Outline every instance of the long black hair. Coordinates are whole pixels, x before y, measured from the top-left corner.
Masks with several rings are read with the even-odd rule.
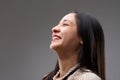
[[[81,13],[76,11],[75,12],[71,12],[76,14],[75,18],[76,20],[77,28],[78,36],[82,38],[83,44],[80,48],[80,53],[78,57],[80,58],[78,58],[79,70],[80,68],[83,72],[85,70],[83,69],[88,69],[92,71],[94,73],[98,75],[102,80],[106,80],[105,73],[105,60],[104,45],[104,35],[103,30],[100,24],[97,20],[97,19],[92,16],[89,15],[85,13]],[[59,69],[58,61],[55,68],[55,69],[42,79],[45,80],[52,80],[53,76],[56,74]]]

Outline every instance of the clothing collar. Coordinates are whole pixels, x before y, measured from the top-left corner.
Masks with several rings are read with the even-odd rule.
[[[76,65],[69,69],[69,71],[63,76],[59,78],[57,77],[60,75],[60,71],[59,70],[53,78],[53,80],[62,80],[64,78],[71,72],[80,65],[77,64]]]

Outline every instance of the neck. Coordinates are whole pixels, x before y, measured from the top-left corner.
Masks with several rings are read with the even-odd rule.
[[[60,67],[59,71],[60,73],[59,77],[61,77],[65,75],[71,68],[75,66],[78,62],[77,63],[78,55],[76,53],[72,53],[72,55],[70,56],[65,57],[67,58],[63,57],[65,58],[59,57],[58,62],[59,60],[59,69]],[[74,55],[73,56],[73,54],[74,54]],[[65,56],[65,55],[64,54],[64,56]]]

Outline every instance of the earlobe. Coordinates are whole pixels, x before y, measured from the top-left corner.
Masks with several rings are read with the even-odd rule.
[[[81,39],[80,44],[83,44],[83,41]]]
[[[80,44],[83,45],[83,41],[81,37],[80,40]]]

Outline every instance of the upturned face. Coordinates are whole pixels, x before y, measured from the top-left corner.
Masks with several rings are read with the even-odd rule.
[[[80,39],[77,34],[77,26],[76,22],[75,17],[76,14],[74,13],[70,13],[66,15],[60,20],[59,24],[52,28],[52,40],[50,46],[50,48],[56,51],[60,49],[62,50],[66,49],[67,50],[73,49],[77,49],[77,48],[80,44]]]

